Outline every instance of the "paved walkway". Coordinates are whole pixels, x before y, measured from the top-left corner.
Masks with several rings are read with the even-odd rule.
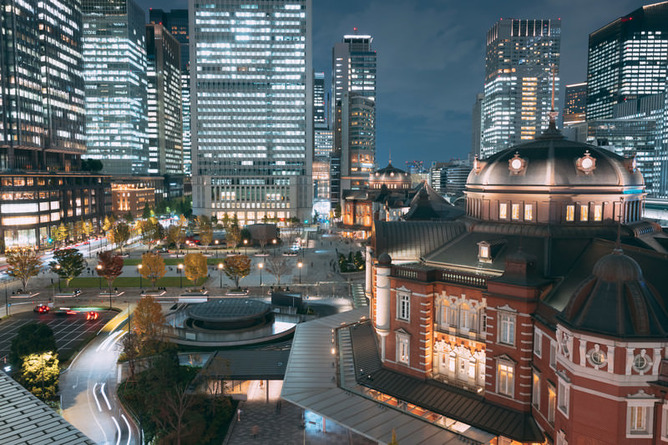
[[[269,381],[269,402],[264,382],[260,388],[260,382],[253,382],[250,387],[247,401],[240,403],[240,420],[235,419],[232,426],[232,431],[225,443],[231,445],[261,444],[302,445],[371,445],[375,443],[347,430],[331,421],[325,420],[324,431],[322,418],[307,411],[304,417],[302,408],[284,401],[280,402],[280,410],[277,406],[282,385],[282,381]]]

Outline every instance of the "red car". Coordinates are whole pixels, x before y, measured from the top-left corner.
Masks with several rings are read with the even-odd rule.
[[[42,314],[48,313],[50,311],[50,307],[44,304],[39,304],[34,308],[34,312],[36,312]]]
[[[90,311],[86,313],[86,320],[96,320],[99,318],[99,314],[97,312],[93,311]]]

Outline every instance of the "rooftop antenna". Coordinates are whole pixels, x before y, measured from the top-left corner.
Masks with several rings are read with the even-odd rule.
[[[389,163],[391,166],[391,147],[389,150]]]

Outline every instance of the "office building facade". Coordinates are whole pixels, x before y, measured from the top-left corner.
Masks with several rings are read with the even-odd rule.
[[[589,41],[587,75],[587,92],[586,115],[587,120],[609,119],[613,117],[613,106],[626,100],[639,98],[640,96],[664,92],[666,88],[666,77],[668,73],[668,1],[640,7],[627,15],[619,18],[590,34]]]
[[[35,0],[8,3],[1,11],[0,32],[0,107],[2,111],[0,123],[0,244],[2,248],[48,246],[55,228],[62,223],[73,228],[76,222],[88,221],[96,225],[105,211],[105,188],[103,178],[99,175],[78,172],[81,166],[80,156],[85,152],[85,126],[82,46],[82,19],[79,1],[63,0],[56,11],[53,5]]]
[[[148,104],[149,174],[157,174],[161,175],[170,174],[176,175],[183,174],[183,147],[181,111],[181,91],[180,46],[177,40],[160,24],[147,24],[146,29],[147,55],[148,69],[147,73],[148,83]]]
[[[340,164],[338,194],[332,189],[332,204],[340,203],[342,190],[367,188],[369,174],[373,172],[375,164],[376,104],[376,70],[377,60],[376,53],[372,48],[373,38],[369,35],[353,35],[344,35],[342,42],[336,43],[333,49],[332,72],[332,107],[335,156],[340,159]]]
[[[148,140],[147,77],[146,38],[144,11],[132,0],[120,0],[112,2],[104,0],[83,0],[82,5],[84,28],[83,38],[84,76],[86,90],[86,157],[102,161],[105,173],[116,175],[147,174],[149,167]]]
[[[482,107],[482,122],[480,154],[483,158],[515,144],[532,140],[548,127],[550,111],[552,107],[552,90],[554,89],[555,110],[559,95],[559,71],[561,28],[559,19],[500,19],[487,33],[484,96]]]
[[[587,90],[587,83],[578,83],[565,86],[565,99],[563,115],[563,125],[568,126],[578,124],[585,122]]]
[[[311,66],[311,4],[310,0],[280,1],[261,0],[251,3],[234,0],[221,1],[212,6],[190,0],[190,36],[199,43],[191,46],[191,96],[193,159],[193,209],[196,214],[237,216],[241,224],[251,224],[267,218],[309,220],[312,206],[313,108],[313,86]]]
[[[189,37],[189,21],[187,9],[174,9],[168,12],[158,9],[150,9],[149,14],[149,19],[151,23],[162,24],[173,37],[178,41],[181,46],[181,84],[182,106],[182,135],[183,157],[183,170],[186,175],[190,175],[192,166],[191,149],[191,125],[190,108],[191,104],[190,95],[190,60]]]

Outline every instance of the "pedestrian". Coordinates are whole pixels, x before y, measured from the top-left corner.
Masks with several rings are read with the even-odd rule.
[[[240,422],[242,411],[240,408],[237,411],[237,421]]]
[[[251,437],[256,439],[259,433],[259,429],[260,429],[258,425],[254,425],[251,430]]]

